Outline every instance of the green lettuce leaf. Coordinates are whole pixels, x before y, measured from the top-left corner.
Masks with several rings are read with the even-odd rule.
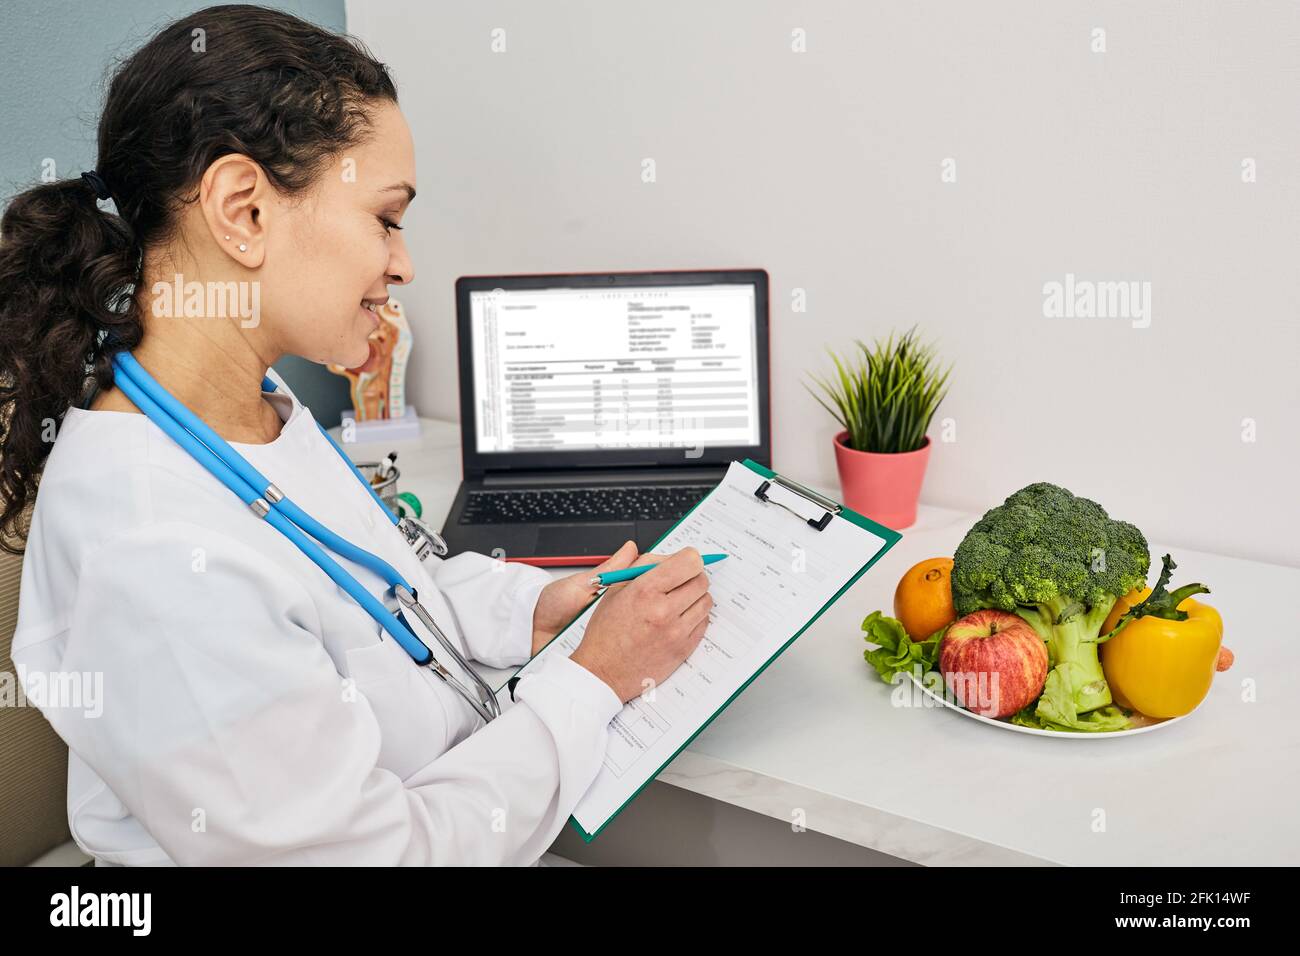
[[[919,676],[937,669],[938,649],[946,628],[942,628],[921,642],[913,642],[897,619],[885,615],[880,611],[873,611],[861,624],[865,641],[879,647],[864,651],[864,658],[877,672],[883,681],[895,685],[897,675],[901,673],[912,673],[919,664]]]

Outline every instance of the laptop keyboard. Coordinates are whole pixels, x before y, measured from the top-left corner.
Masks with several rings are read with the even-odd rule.
[[[632,520],[675,520],[680,518],[715,486],[711,485],[662,486],[590,486],[570,488],[515,490],[469,490],[459,524],[466,524],[627,521]]]

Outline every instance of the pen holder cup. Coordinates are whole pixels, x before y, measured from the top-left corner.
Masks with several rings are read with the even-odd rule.
[[[398,487],[397,483],[400,476],[400,470],[397,466],[393,465],[388,476],[378,481],[375,480],[381,462],[355,462],[356,466],[361,473],[388,508],[395,514],[399,513],[397,499]]]

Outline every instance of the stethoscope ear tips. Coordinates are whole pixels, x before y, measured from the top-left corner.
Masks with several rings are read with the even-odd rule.
[[[449,550],[444,538],[420,519],[408,515],[400,519],[398,526],[406,538],[407,542],[415,551],[418,559],[423,561],[432,554],[439,557],[445,557]]]

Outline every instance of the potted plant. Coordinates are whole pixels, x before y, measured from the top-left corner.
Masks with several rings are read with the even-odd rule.
[[[951,367],[941,369],[933,346],[918,341],[915,328],[869,345],[856,340],[861,353],[856,364],[842,360],[828,349],[839,376],[832,381],[811,376],[834,404],[834,409],[809,387],[809,391],[844,428],[833,440],[844,504],[895,530],[914,524],[919,495],[932,444],[925,432],[947,391]]]

